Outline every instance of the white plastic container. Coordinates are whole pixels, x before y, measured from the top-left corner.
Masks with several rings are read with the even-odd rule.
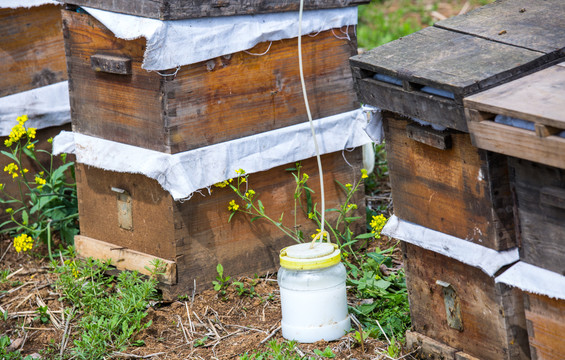
[[[350,330],[350,319],[348,314],[346,288],[345,284],[346,272],[344,265],[340,261],[340,252],[336,245],[328,243],[316,243],[312,249],[310,242],[291,246],[281,250],[280,259],[281,268],[278,273],[278,281],[280,289],[282,316],[282,334],[285,339],[306,343],[311,343],[321,340],[332,341],[340,338]]]

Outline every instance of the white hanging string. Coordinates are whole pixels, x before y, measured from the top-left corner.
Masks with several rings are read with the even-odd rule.
[[[304,78],[303,65],[301,46],[302,24],[302,20],[304,0],[300,0],[299,19],[298,44],[299,69],[303,95],[311,130],[316,152],[320,180],[321,202],[321,228],[319,233],[313,239],[311,247],[313,247],[315,242],[319,237],[323,242],[323,236],[326,235],[329,243],[329,234],[324,230],[325,226],[325,201],[324,186],[322,166],[319,148],[313,123],[312,117],[308,100],[305,82]]]

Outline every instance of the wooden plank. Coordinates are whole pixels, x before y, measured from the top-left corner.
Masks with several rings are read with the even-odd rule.
[[[429,126],[422,126],[416,123],[412,123],[407,125],[406,130],[406,134],[408,138],[439,149],[444,150],[451,148],[451,135],[449,131],[439,131],[434,129]]]
[[[412,331],[406,331],[406,347],[411,350],[416,351],[418,357],[424,359],[436,359],[451,360],[455,359],[455,354],[457,350],[447,345],[419,333]]]
[[[24,7],[15,9],[5,8],[0,9],[0,74],[0,97],[9,95],[51,84],[66,80],[67,76],[63,38],[61,28],[60,6],[50,4],[41,6],[29,8]]]
[[[533,360],[555,360],[562,359],[565,352],[565,338],[562,336],[565,331],[565,300],[559,299],[552,299],[542,295],[526,294],[525,297],[526,310],[525,312],[528,323],[529,340]]]
[[[565,67],[559,66],[553,66],[524,77],[468,97],[463,100],[466,108],[513,117],[560,129],[565,131],[565,88],[563,84],[565,80]]]
[[[291,11],[298,11],[300,0],[192,0],[138,0],[133,2],[128,0],[73,0],[72,4],[87,6],[117,12],[165,20],[169,20],[204,17],[243,15]],[[312,10],[353,6],[370,3],[370,0],[304,0],[304,10]]]
[[[479,148],[548,165],[565,169],[565,160],[562,155],[565,150],[565,139],[557,136],[540,137],[535,134],[535,132],[503,124],[500,124],[490,120],[482,120],[476,110],[466,109],[469,130],[473,145]]]
[[[506,160],[503,156],[475,148],[471,143],[469,135],[457,132],[452,133],[452,149],[440,150],[412,140],[406,136],[406,127],[410,122],[392,113],[385,112],[383,116],[390,177],[394,205],[396,215],[405,220],[497,250],[507,249],[516,246],[512,208],[513,201],[510,190]]]
[[[565,225],[563,221],[565,217],[565,209],[551,204],[543,203],[544,195],[549,189],[553,189],[553,195],[558,191],[562,193],[565,189],[565,170],[543,165],[537,163],[515,158],[509,158],[509,164],[512,176],[511,178],[514,189],[518,208],[519,224],[522,240],[521,257],[523,261],[560,274],[565,274]]]
[[[173,81],[165,82],[165,92],[169,97],[166,104],[167,124],[172,152],[184,151],[308,121],[300,83],[297,56],[297,39],[286,39],[281,41],[260,44],[248,52],[257,53],[269,52],[261,57],[242,52],[232,54],[230,58],[220,57],[207,62],[183,66]],[[356,109],[358,105],[348,60],[356,51],[356,41],[353,27],[348,30],[351,41],[336,38],[332,31],[325,31],[314,37],[305,36],[302,40],[303,64],[311,112],[314,119],[320,118]]]
[[[92,257],[104,261],[111,260],[111,264],[120,270],[124,270],[137,271],[142,274],[151,276],[151,272],[145,267],[152,268],[152,263],[157,260],[161,261],[164,267],[160,269],[162,273],[158,277],[158,281],[171,285],[177,283],[177,267],[175,262],[163,259],[136,251],[130,249],[117,247],[115,244],[109,243],[91,238],[81,235],[75,235],[75,249],[78,255],[84,258]]]
[[[556,53],[565,48],[565,22],[562,21],[565,16],[565,7],[562,0],[546,0],[542,1],[520,0],[504,0],[494,2],[462,15],[443,20],[434,24],[436,27],[481,37],[490,40],[546,53]]]
[[[539,52],[490,41],[472,36],[432,27],[428,27],[420,31],[381,46],[362,54],[351,58],[352,66],[373,72],[391,76],[417,84],[431,86],[435,88],[451,92],[458,96],[464,96],[504,82],[542,65],[549,61],[549,57]]]
[[[130,41],[115,38],[113,33],[104,27],[92,17],[86,14],[63,10],[63,28],[69,75],[69,85],[71,112],[73,131],[120,142],[127,142],[132,145],[145,147],[160,151],[169,151],[163,127],[161,79],[161,75],[141,69],[146,42],[143,38]],[[98,72],[91,68],[90,57],[102,49],[106,55],[124,56],[131,59],[132,75],[121,75]]]
[[[402,243],[412,324],[412,330],[465,353],[483,360],[513,360],[530,358],[527,336],[522,294],[519,290],[500,284],[495,284],[493,279],[477,268],[472,267],[450,258],[407,243]],[[457,293],[461,306],[463,330],[459,331],[450,327],[447,322],[442,288],[436,284],[438,279],[451,285]]]
[[[76,163],[76,172],[81,235],[111,243],[116,247],[123,247],[156,257],[174,261],[176,256],[176,251],[174,237],[173,202],[172,198],[155,180],[139,175],[106,171]],[[112,191],[112,187],[126,190],[130,195],[133,201],[132,208],[132,231],[120,227],[117,206],[118,194]]]
[[[211,196],[203,197],[197,194],[187,202],[175,204],[175,220],[179,275],[184,285],[171,287],[162,290],[172,297],[191,291],[195,282],[198,290],[209,288],[216,275],[216,264],[221,263],[226,274],[236,277],[277,271],[279,264],[279,251],[284,247],[296,243],[273,225],[264,220],[257,220],[250,224],[250,217],[237,213],[228,224],[227,204],[236,197],[232,190],[227,188],[213,188]],[[251,174],[248,182],[250,187],[256,191],[256,195],[266,207],[266,213],[277,219],[284,213],[283,223],[290,227],[294,226],[294,211],[293,195],[296,185],[293,177],[286,169],[295,164],[288,164],[263,172]],[[344,154],[351,166],[344,161],[342,151],[322,156],[324,179],[326,208],[335,208],[344,202],[346,196],[336,183],[336,179],[343,184],[352,183],[359,178],[362,155],[360,148],[353,152]],[[301,162],[304,172],[310,176],[308,182],[313,191],[313,202],[320,205],[319,179],[315,157]],[[361,187],[351,202],[359,206],[351,215],[363,217],[352,225],[352,230],[356,233],[364,232],[365,223],[363,203],[364,197]],[[298,225],[308,239],[316,230],[316,225],[297,209]],[[326,220],[335,224],[335,213],[326,213]],[[337,241],[332,237],[331,242]]]
[[[70,92],[74,131],[85,134],[164,152],[175,153],[234,139],[307,121],[306,111],[301,93],[297,57],[297,38],[273,42],[267,54],[259,57],[242,52],[182,67],[174,77],[166,77],[141,69],[145,39],[128,41],[119,39],[89,15],[64,10],[64,20],[69,71],[71,79]],[[304,65],[312,114],[315,119],[359,108],[354,91],[350,69],[347,65],[348,58],[357,51],[354,29],[350,28],[350,40],[337,38],[330,30],[313,37],[303,37]],[[121,75],[92,71],[90,57],[99,52],[131,59],[132,75]],[[251,52],[262,53],[269,47],[269,43],[261,43]]]
[[[472,356],[460,351],[455,354],[455,360],[482,360],[476,357]]]

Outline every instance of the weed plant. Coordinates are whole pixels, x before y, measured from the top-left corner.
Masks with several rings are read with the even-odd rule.
[[[268,342],[266,351],[256,351],[252,354],[246,353],[239,357],[239,360],[303,360],[326,359],[335,358],[335,355],[329,347],[323,350],[314,349],[315,357],[305,356],[297,351],[296,345],[296,341],[287,341],[277,342],[275,339]]]
[[[58,275],[55,288],[61,295],[61,300],[68,306],[65,312],[65,318],[76,321],[76,335],[73,340],[73,346],[70,351],[72,358],[94,360],[111,357],[113,353],[125,350],[128,346],[138,344],[132,342],[132,338],[142,330],[151,325],[151,321],[145,323],[146,310],[152,300],[157,300],[156,278],[159,273],[160,264],[154,264],[152,269],[152,276],[144,279],[138,272],[122,271],[117,277],[105,275],[110,263],[90,258],[85,260],[70,258],[61,262],[52,261],[53,272]]]
[[[15,235],[13,245],[17,252],[30,250],[39,239],[48,245],[49,254],[51,258],[52,235],[55,230],[59,233],[63,244],[73,244],[73,238],[78,232],[78,211],[76,191],[76,184],[74,180],[74,163],[67,161],[65,153],[60,158],[62,164],[56,168],[53,154],[49,151],[36,149],[36,128],[26,128],[27,116],[23,115],[17,119],[17,124],[13,127],[9,136],[4,143],[8,151],[2,150],[1,154],[10,159],[10,163],[3,168],[11,176],[17,187],[17,196],[6,191],[6,184],[0,184],[0,204],[5,206],[10,219],[0,225],[1,232]],[[33,175],[24,166],[24,158],[29,159],[40,171]],[[49,160],[47,167],[37,158],[42,154],[48,156]]]

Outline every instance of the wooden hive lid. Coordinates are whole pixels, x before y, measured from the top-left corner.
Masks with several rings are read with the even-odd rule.
[[[451,18],[438,22],[434,26],[475,36],[548,54],[553,53],[558,56],[562,56],[565,48],[565,2],[561,0],[545,0],[541,1],[523,0],[502,0],[479,8],[466,14]]]
[[[174,20],[195,18],[272,13],[299,10],[300,0],[257,0],[253,1],[241,0],[118,0],[72,0],[67,3],[82,6],[87,6],[99,9],[133,15],[165,20]],[[304,10],[315,10],[337,8],[367,4],[371,0],[327,0],[323,1],[313,0],[304,0]]]
[[[565,62],[553,66],[505,84],[468,97],[464,99],[464,104],[467,109],[467,116],[469,128],[474,145],[486,149],[556,167],[565,168],[565,159],[562,154],[565,153],[565,138],[557,136],[565,133]],[[501,115],[530,122],[531,130],[505,125],[495,122],[495,115]]]
[[[355,56],[350,59],[351,65],[367,71],[395,77],[403,81],[407,81],[414,85],[422,85],[448,91],[454,94],[455,99],[461,101],[462,97],[509,80],[538,67],[547,62],[544,53],[492,41],[469,35],[433,27],[429,27],[420,31],[381,46],[360,55]]]

